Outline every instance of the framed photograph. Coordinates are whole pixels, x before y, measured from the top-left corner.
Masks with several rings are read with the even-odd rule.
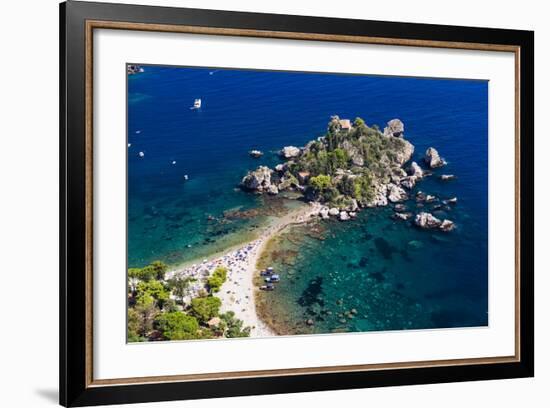
[[[69,1],[60,5],[61,89],[60,401],[65,407],[522,377],[534,376],[533,267],[534,174],[533,156],[534,33],[524,31],[126,5]]]

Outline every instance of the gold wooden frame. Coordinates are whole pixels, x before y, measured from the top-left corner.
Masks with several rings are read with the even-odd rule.
[[[520,46],[508,45],[387,38],[377,37],[321,34],[309,33],[204,27],[181,25],[172,25],[93,20],[86,20],[86,114],[85,150],[86,154],[86,184],[85,188],[86,206],[86,243],[85,279],[86,291],[86,312],[85,383],[86,387],[191,381],[218,380],[258,377],[289,376],[293,375],[382,370],[401,368],[439,367],[452,365],[456,366],[478,364],[512,363],[521,361],[520,350],[520,185]],[[248,37],[286,39],[405,46],[505,52],[513,52],[515,59],[515,352],[513,356],[491,357],[405,362],[332,366],[214,373],[106,379],[93,379],[93,372],[93,33],[93,29],[114,29],[138,31],[161,32]]]

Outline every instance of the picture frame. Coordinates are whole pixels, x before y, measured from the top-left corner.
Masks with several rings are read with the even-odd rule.
[[[60,4],[60,403],[64,406],[81,406],[315,391],[527,377],[534,376],[534,37],[534,32],[528,31],[281,15],[69,1]],[[94,246],[97,238],[94,232],[94,166],[98,165],[94,152],[94,83],[93,78],[94,32],[101,29],[118,30],[125,32],[164,33],[241,38],[254,38],[356,45],[367,44],[388,47],[405,47],[411,50],[430,49],[470,50],[513,53],[515,67],[514,136],[514,175],[515,252],[514,319],[514,355],[345,365],[326,365],[272,369],[176,375],[163,375],[102,379],[94,378],[94,353],[98,352],[94,340]]]

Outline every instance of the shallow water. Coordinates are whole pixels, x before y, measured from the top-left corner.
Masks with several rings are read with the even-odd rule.
[[[142,266],[158,258],[174,265],[200,258],[253,238],[257,229],[278,211],[263,211],[266,200],[235,188],[247,171],[261,164],[272,165],[280,161],[274,153],[284,145],[301,145],[323,134],[331,114],[352,118],[361,115],[369,125],[376,123],[382,126],[396,116],[405,122],[405,136],[417,147],[414,158],[418,161],[428,146],[435,146],[450,164],[435,174],[456,174],[457,180],[442,182],[434,175],[419,183],[418,188],[442,198],[457,196],[460,202],[447,214],[435,214],[456,221],[457,229],[449,234],[421,231],[404,222],[391,219],[390,209],[364,210],[357,221],[345,223],[330,221],[321,226],[325,233],[311,231],[311,226],[291,229],[281,245],[284,263],[274,262],[283,279],[274,292],[260,294],[271,317],[279,329],[297,333],[366,330],[382,330],[487,325],[487,81],[448,80],[158,67],[145,66],[145,73],[129,77],[128,120],[128,249],[128,266]],[[260,159],[253,159],[246,153],[251,149],[259,149],[267,153]],[[200,110],[191,110],[194,98],[200,98],[204,104]],[[309,319],[315,320],[313,327],[304,323]],[[413,203],[408,203],[412,211],[419,211]]]

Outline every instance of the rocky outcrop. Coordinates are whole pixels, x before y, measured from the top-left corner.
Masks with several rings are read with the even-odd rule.
[[[336,216],[338,215],[340,211],[338,210],[339,209],[334,207],[329,209],[328,214],[332,216]]]
[[[414,152],[414,146],[408,141],[404,139],[399,139],[400,144],[401,144],[400,148],[396,149],[395,154],[395,160],[399,166],[403,166],[407,162],[410,160]]]
[[[356,166],[364,166],[364,160],[363,156],[359,150],[350,142],[350,141],[346,140],[342,143],[342,149],[344,149],[352,161],[352,163]]]
[[[452,231],[455,227],[454,223],[452,221],[445,219],[445,221],[444,219],[439,227],[439,229],[445,232],[447,232]]]
[[[417,214],[415,218],[415,225],[416,225],[421,228],[430,229],[434,229],[439,228],[442,222],[442,221],[435,217],[431,214],[426,212],[422,212],[418,214]]]
[[[405,200],[408,198],[408,194],[400,187],[394,184],[389,184],[387,188],[388,193],[387,196],[389,201],[393,203],[400,202]]]
[[[283,158],[288,159],[294,158],[299,156],[301,152],[301,151],[298,147],[292,146],[284,146],[280,153]]]
[[[415,218],[415,225],[421,228],[428,229],[437,229],[444,232],[449,232],[451,231],[456,227],[452,221],[446,219],[442,221],[431,214],[426,212],[422,212],[417,214]]]
[[[414,161],[413,161],[410,166],[409,169],[409,174],[417,179],[419,179],[423,177],[424,175],[423,171],[419,165]]]
[[[255,171],[251,171],[242,179],[241,183],[241,187],[247,190],[258,192],[260,193],[267,192],[273,193],[275,191],[271,182],[271,178],[273,171],[269,168],[265,166],[259,166]]]
[[[339,215],[339,216],[340,221],[346,221],[350,219],[350,218],[349,214],[345,211],[341,211]]]
[[[409,176],[404,178],[400,180],[400,182],[402,186],[410,190],[414,188],[415,187],[417,178],[413,176]]]
[[[374,196],[369,202],[366,203],[367,207],[375,207],[384,206],[388,205],[387,192],[387,185],[383,184],[379,184],[381,185],[377,185],[375,189]]]
[[[444,166],[446,163],[440,156],[438,152],[435,148],[431,147],[429,148],[428,148],[425,154],[424,160],[429,167],[432,168],[436,168]]]
[[[384,136],[386,136],[403,137],[404,131],[404,125],[402,121],[398,119],[393,119],[388,122],[387,125],[384,130]]]

